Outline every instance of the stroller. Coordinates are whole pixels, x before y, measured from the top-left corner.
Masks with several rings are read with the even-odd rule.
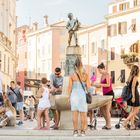
[[[116,129],[119,129],[120,127],[120,125],[123,120],[123,119],[128,117],[130,110],[131,112],[131,107],[129,106],[125,106],[124,101],[123,103],[123,98],[121,97],[115,99],[116,104],[116,108],[114,109],[120,110],[120,115],[118,113],[118,117],[119,115],[120,117],[119,121],[115,126]],[[136,118],[135,119],[135,124],[137,128],[140,128],[140,110]],[[130,128],[130,125],[128,125],[128,128]]]
[[[99,109],[98,108],[94,110],[90,110],[88,113],[88,115],[89,117],[89,113],[92,112],[93,114],[93,118],[91,124],[88,125],[88,128],[92,130],[94,129],[95,131],[97,128],[97,121],[98,111]]]

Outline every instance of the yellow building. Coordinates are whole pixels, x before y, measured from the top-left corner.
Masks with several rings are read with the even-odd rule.
[[[16,30],[16,0],[0,0],[0,14],[1,12],[0,21],[0,62],[0,70],[3,83],[3,90],[6,90],[7,86],[7,84],[9,84],[11,80],[15,80],[16,74],[16,47],[15,42]]]
[[[108,34],[107,39],[108,45],[108,68],[110,75],[111,73],[113,83],[115,87],[123,85],[126,81],[128,77],[130,70],[130,68],[124,62],[124,60],[121,56],[124,54],[128,54],[130,50],[131,45],[135,43],[136,43],[136,41],[140,39],[140,0],[117,0],[109,5],[109,14],[106,16],[108,28]],[[135,62],[134,60],[133,65]]]

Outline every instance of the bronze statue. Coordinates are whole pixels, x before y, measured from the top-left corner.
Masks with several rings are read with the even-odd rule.
[[[69,47],[71,44],[71,40],[73,35],[74,35],[75,43],[76,46],[78,46],[78,42],[76,30],[77,32],[80,26],[80,21],[79,23],[78,19],[74,19],[73,16],[73,15],[74,14],[70,13],[68,15],[69,20],[66,26],[66,27],[68,30],[69,35],[68,42]]]

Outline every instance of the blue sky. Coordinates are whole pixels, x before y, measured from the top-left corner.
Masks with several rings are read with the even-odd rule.
[[[43,25],[44,21],[43,17],[44,15],[48,15],[49,16],[48,20],[50,24],[54,22],[59,19],[62,19],[67,20],[67,15],[70,11],[71,12],[73,13],[75,17],[77,17],[82,24],[86,25],[90,25],[98,23],[104,21],[104,17],[108,12],[108,4],[115,0],[17,0],[17,10],[18,22],[18,26],[26,24],[28,25],[33,22],[37,21],[40,25],[41,26]]]

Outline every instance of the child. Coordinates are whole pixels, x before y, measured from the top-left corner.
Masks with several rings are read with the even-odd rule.
[[[40,130],[38,129],[48,130],[50,127],[50,122],[48,112],[49,112],[50,104],[49,97],[49,93],[47,85],[47,80],[46,78],[42,78],[41,81],[42,86],[41,87],[39,90],[37,97],[40,97],[38,107],[37,114],[38,120],[37,118],[38,126],[38,127],[34,129]],[[47,126],[43,128],[43,123],[41,123],[43,113],[44,115],[45,113],[45,118]]]

